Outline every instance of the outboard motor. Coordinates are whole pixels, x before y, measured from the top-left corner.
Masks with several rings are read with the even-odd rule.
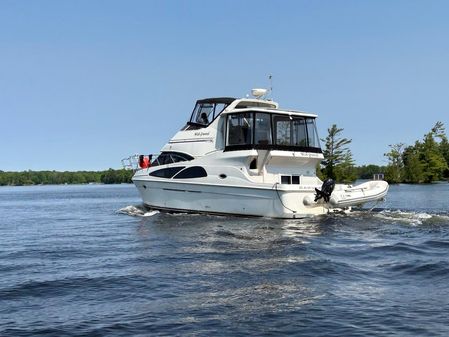
[[[326,203],[329,202],[330,198],[335,186],[335,181],[329,178],[324,181],[320,190],[316,188],[315,189],[316,192],[314,201],[316,202],[322,198],[323,198]]]

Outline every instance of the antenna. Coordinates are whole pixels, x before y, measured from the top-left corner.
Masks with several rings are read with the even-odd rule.
[[[273,88],[272,79],[273,77],[270,73],[268,77],[270,84],[270,94],[271,98],[273,97],[272,92],[273,94]]]

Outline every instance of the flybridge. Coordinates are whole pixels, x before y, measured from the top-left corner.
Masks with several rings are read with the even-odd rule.
[[[217,97],[215,98],[209,98],[197,100],[190,119],[187,123],[183,130],[192,130],[207,127],[223,112],[228,112],[236,109],[255,108],[274,109],[278,109],[278,105],[276,102],[259,99],[247,99],[249,98],[238,99],[230,97]]]

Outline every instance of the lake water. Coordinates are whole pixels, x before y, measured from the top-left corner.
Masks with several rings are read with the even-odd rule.
[[[372,211],[362,210],[350,215],[332,215],[303,220],[250,219],[199,215],[173,215],[142,210],[136,189],[131,185],[114,185],[0,187],[0,336],[137,336],[170,335],[212,336],[259,335],[350,336],[449,336],[449,183],[417,186],[401,185],[391,187],[387,200]]]

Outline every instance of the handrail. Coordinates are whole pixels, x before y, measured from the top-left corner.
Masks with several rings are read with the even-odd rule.
[[[139,168],[139,156],[138,154],[134,154],[121,160],[122,165],[125,170],[130,170],[137,171]]]

